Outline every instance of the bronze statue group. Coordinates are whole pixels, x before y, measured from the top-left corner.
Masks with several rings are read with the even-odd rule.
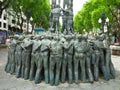
[[[50,83],[50,85],[58,85],[60,81],[62,83],[68,82],[70,84],[74,83],[78,84],[81,80],[84,83],[98,81],[100,77],[106,80],[112,79],[115,78],[115,70],[113,65],[111,61],[111,53],[108,41],[108,37],[104,33],[100,33],[93,38],[94,39],[89,39],[89,35],[83,35],[75,33],[74,34],[73,27],[73,18],[72,1],[74,0],[63,0],[64,4],[63,3],[63,8],[56,4],[56,0],[52,0],[52,3],[50,17],[50,27],[48,31],[41,33],[38,35],[24,35],[26,34],[20,35],[16,35],[11,39],[11,43],[8,47],[8,60],[6,65],[5,70],[8,73],[14,74],[18,78],[20,77],[25,79],[34,80],[36,84],[42,82],[40,81],[45,81],[45,83]],[[62,31],[60,33],[59,26],[59,17],[62,16],[63,23],[62,27]],[[60,3],[60,0],[58,0],[58,3]]]
[[[6,65],[5,71],[8,73],[15,74],[17,78],[21,77],[21,78],[33,80],[36,82],[34,83],[40,83],[43,79],[46,83],[50,83],[50,85],[58,85],[60,81],[61,82],[63,83],[67,80],[70,84],[74,82],[77,84],[81,81],[85,83],[85,82],[89,82],[92,83],[99,80],[99,77],[103,77],[106,81],[112,78],[115,78],[115,71],[113,65],[111,61],[111,54],[109,44],[107,41],[106,35],[102,34],[96,36],[93,40],[89,39],[88,40],[88,36],[86,36],[78,34],[72,34],[66,35],[61,33],[60,32],[58,36],[56,33],[52,33],[48,31],[48,32],[43,33],[40,35],[33,36],[31,35],[21,35],[19,36],[15,35],[11,40],[11,42],[8,49],[8,61]]]

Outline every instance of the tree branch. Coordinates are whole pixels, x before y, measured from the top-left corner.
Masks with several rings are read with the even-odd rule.
[[[2,9],[4,10],[5,9],[9,6],[10,0],[4,0],[5,4],[6,3]],[[5,1],[6,1],[6,2],[5,3]]]

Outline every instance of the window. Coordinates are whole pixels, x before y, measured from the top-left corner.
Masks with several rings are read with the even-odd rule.
[[[6,23],[4,23],[3,27],[6,28]]]
[[[1,21],[0,23],[0,28],[1,26]]]
[[[15,24],[15,20],[12,20],[12,23]]]
[[[4,16],[4,20],[6,20],[6,16]]]

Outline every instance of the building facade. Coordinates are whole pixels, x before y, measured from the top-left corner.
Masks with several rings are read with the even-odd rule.
[[[18,12],[19,15],[15,15],[17,14],[13,11],[14,10],[10,8],[8,9],[3,11],[1,16],[0,17],[0,43],[4,43],[6,38],[10,35],[19,34],[23,32],[27,32],[27,29],[29,33],[30,32],[32,31],[32,26],[29,21],[28,23],[27,20],[27,19],[25,15],[24,14],[23,12],[21,16]],[[23,19],[23,24],[22,25],[20,24],[22,21]],[[23,28],[20,28],[21,27]]]
[[[8,29],[8,25],[7,12],[6,14],[5,10],[3,10],[2,15],[0,17],[0,44],[4,44],[6,40]]]

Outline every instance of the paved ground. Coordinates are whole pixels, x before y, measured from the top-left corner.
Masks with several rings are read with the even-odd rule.
[[[92,84],[88,84],[90,83],[85,84],[81,83],[77,85],[75,83],[71,84],[65,83],[66,84],[61,84],[57,86],[51,86],[48,84],[46,84],[43,82],[39,84],[34,84],[34,82],[33,81],[25,80],[20,78],[18,79],[13,75],[11,75],[5,72],[4,69],[5,65],[7,61],[7,49],[0,48],[0,90],[120,90],[120,56],[112,56],[112,61],[115,67],[116,71],[116,79],[112,79],[108,81],[100,80],[98,81],[100,82],[95,82]]]

